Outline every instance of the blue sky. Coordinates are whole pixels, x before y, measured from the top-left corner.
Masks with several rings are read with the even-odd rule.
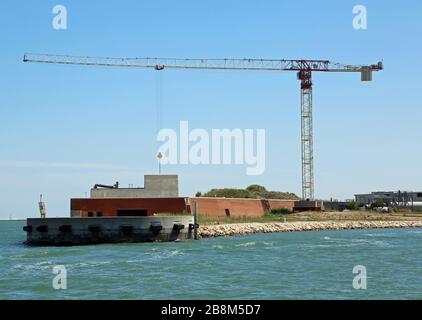
[[[322,198],[352,198],[353,194],[379,190],[422,189],[422,157],[421,100],[417,97],[421,86],[421,21],[422,3],[417,1],[228,1],[38,1],[2,0],[0,6],[1,71],[0,77],[0,217],[38,216],[37,201],[40,193],[44,194],[49,216],[68,216],[70,197],[83,197],[93,184],[120,181],[122,185],[143,185],[143,174],[157,172],[156,151],[156,115],[157,75],[153,70],[98,68],[21,63],[24,52],[43,52],[69,55],[202,58],[207,57],[323,59],[353,64],[375,63],[383,58],[385,71],[374,74],[374,82],[362,83],[358,74],[314,74],[314,115],[316,196]],[[178,129],[179,120],[188,120],[191,128],[264,128],[266,132],[266,172],[260,176],[245,176],[245,166],[165,166],[163,172],[180,174],[180,194],[186,196],[215,187],[244,187],[253,183],[263,184],[270,189],[300,193],[300,86],[293,72],[239,72],[175,71],[167,70],[162,73],[163,127]],[[352,7],[361,3],[368,8],[368,30],[358,31],[352,28]],[[59,3],[68,9],[68,30],[52,29],[52,8]]]

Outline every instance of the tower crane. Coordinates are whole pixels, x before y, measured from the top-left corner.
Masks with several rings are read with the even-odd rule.
[[[351,65],[336,63],[326,60],[305,60],[265,59],[191,59],[169,58],[122,58],[77,56],[28,53],[24,55],[23,62],[92,66],[109,67],[126,67],[151,68],[158,71],[166,69],[188,69],[211,70],[280,71],[292,71],[297,72],[297,78],[301,84],[301,149],[302,171],[302,198],[305,200],[314,200],[314,167],[313,144],[312,96],[312,86],[313,88],[312,75],[313,72],[352,72],[361,74],[361,81],[372,81],[372,72],[384,70],[382,62],[370,65]]]

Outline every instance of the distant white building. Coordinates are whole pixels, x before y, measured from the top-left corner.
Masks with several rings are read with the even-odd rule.
[[[410,207],[412,206],[416,209],[422,209],[422,191],[417,192],[413,191],[379,191],[366,194],[355,194],[355,200],[358,205],[361,206],[369,205],[375,202],[382,202],[386,206],[393,206],[401,208],[404,207]]]

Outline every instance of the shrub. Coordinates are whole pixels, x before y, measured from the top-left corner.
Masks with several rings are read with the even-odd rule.
[[[299,200],[300,198],[296,195],[293,193],[287,192],[269,191],[264,195],[264,198],[269,199],[288,199]]]
[[[287,208],[275,208],[270,211],[270,214],[277,215],[292,214],[292,210]]]
[[[247,187],[246,190],[252,193],[260,194],[268,192],[266,191],[268,190],[264,187],[260,185],[255,184]]]
[[[216,197],[235,198],[252,198],[252,196],[249,191],[242,189],[234,189],[227,188],[223,189],[213,189],[207,192],[202,196],[207,197]]]
[[[377,208],[380,207],[384,207],[384,203],[380,200],[377,200],[371,203],[371,209]]]
[[[359,208],[358,204],[355,201],[351,201],[351,202],[347,204],[347,209],[350,210],[358,210]]]
[[[300,198],[293,193],[287,192],[269,191],[264,187],[260,185],[255,184],[249,186],[245,189],[224,188],[222,189],[213,189],[203,194],[198,192],[196,196],[199,197],[213,197],[236,198],[242,198],[265,199],[290,199],[297,200]]]

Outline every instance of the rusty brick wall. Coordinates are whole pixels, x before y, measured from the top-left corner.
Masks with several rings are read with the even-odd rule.
[[[287,208],[292,209],[294,205],[294,200],[272,200],[250,199],[239,199],[217,198],[189,198],[190,209],[196,201],[198,203],[200,215],[215,216],[226,216],[228,211],[231,216],[240,216],[261,217],[270,211],[275,208]]]
[[[281,200],[273,199],[269,199],[265,201],[268,201],[270,207],[270,211],[272,209],[286,208],[292,210],[294,206],[295,200]]]
[[[189,204],[192,209],[194,202],[198,203],[200,215],[215,216],[226,216],[226,209],[229,210],[230,216],[250,216],[259,217],[264,215],[265,211],[261,199],[239,199],[217,198],[207,198],[189,198]]]
[[[71,212],[80,212],[82,217],[87,217],[89,212],[93,212],[93,216],[97,216],[97,212],[101,212],[103,217],[112,216],[117,216],[117,210],[144,209],[148,210],[148,215],[152,215],[155,213],[177,213],[181,214],[187,211],[185,198],[131,198],[123,199],[125,198],[115,199],[98,199],[84,198],[82,199],[71,199]]]

